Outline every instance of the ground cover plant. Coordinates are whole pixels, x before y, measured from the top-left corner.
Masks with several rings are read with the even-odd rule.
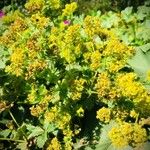
[[[62,150],[83,149],[88,150],[92,149],[101,150],[137,150],[139,149],[148,150],[150,146],[149,140],[150,132],[150,56],[150,38],[149,34],[150,28],[150,11],[148,2],[138,8],[136,13],[131,6],[120,12],[114,12],[110,11],[103,14],[99,11],[91,11],[91,15],[82,14],[77,16],[78,6],[76,2],[65,4],[65,1],[55,0],[30,0],[25,3],[22,9],[11,9],[11,7],[5,7],[0,13],[0,107],[0,142],[1,149],[19,149],[23,150],[32,149]]]

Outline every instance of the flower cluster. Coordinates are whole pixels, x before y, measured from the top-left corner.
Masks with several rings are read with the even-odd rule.
[[[111,120],[111,110],[108,108],[102,107],[104,108],[99,109],[97,112],[97,118],[101,121],[107,123]]]
[[[111,82],[109,76],[108,78],[108,73],[106,72],[104,72],[100,74],[99,75],[97,79],[97,82],[95,86],[96,89],[99,97],[103,97],[107,95],[109,93],[110,89]]]
[[[35,14],[33,14],[31,18],[32,23],[38,28],[41,28],[42,29],[47,27],[49,22],[49,18],[47,18],[37,13]]]
[[[50,0],[48,1],[51,8],[54,9],[59,9],[60,7],[60,2],[61,4],[60,0]]]
[[[72,85],[71,86],[71,93],[70,98],[73,100],[79,100],[81,98],[82,92],[84,88],[85,79],[84,81],[84,79],[81,79],[73,81]]]
[[[65,9],[63,9],[63,10],[62,16],[66,17],[64,16],[69,16],[73,14],[73,13],[77,8],[77,3],[75,2],[70,3],[72,4],[66,4]]]
[[[34,13],[38,11],[41,11],[43,9],[45,2],[44,0],[29,0],[25,5],[25,7],[29,12]]]
[[[61,150],[61,146],[57,138],[56,137],[52,139],[51,142],[48,147],[47,150]]]
[[[22,69],[23,65],[22,67],[24,60],[24,50],[21,48],[15,48],[15,49],[10,58],[11,64],[10,65],[6,67],[6,72],[9,72],[17,76],[20,76],[21,75],[23,71]]]
[[[141,125],[135,123],[134,125],[133,123],[133,125],[129,123],[123,122],[120,126],[114,127],[113,127],[109,133],[109,137],[111,140],[113,144],[114,145],[119,148],[122,148],[126,146],[132,144],[130,145],[135,146],[137,147],[144,143],[146,140],[147,139],[146,130],[140,126]]]

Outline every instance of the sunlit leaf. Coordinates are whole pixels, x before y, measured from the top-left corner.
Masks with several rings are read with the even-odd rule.
[[[32,132],[28,137],[29,139],[33,137],[41,135],[44,131],[43,129],[39,127],[35,127],[32,131]]]
[[[0,132],[0,136],[4,137],[4,138],[8,137],[11,132],[11,130],[10,129],[6,129],[1,131]]]
[[[22,142],[17,145],[16,148],[20,150],[27,150],[28,148],[27,147],[28,143],[25,141],[26,142]]]
[[[147,73],[148,70],[150,70],[150,51],[149,51],[146,53],[142,52],[141,50],[137,50],[136,54],[133,58],[129,60],[129,64],[140,77],[145,77]]]
[[[43,148],[44,145],[47,140],[47,133],[44,132],[43,134],[37,137],[37,145],[39,148]]]

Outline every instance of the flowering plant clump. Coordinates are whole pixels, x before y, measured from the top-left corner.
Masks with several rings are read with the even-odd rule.
[[[10,148],[27,149],[67,150],[85,148],[94,146],[101,148],[106,142],[116,148],[122,149],[127,147],[131,149],[138,148],[148,143],[149,137],[149,130],[150,98],[148,89],[143,83],[140,78],[128,64],[128,60],[132,58],[136,52],[135,48],[124,43],[116,36],[114,32],[102,26],[101,18],[98,16],[84,16],[79,22],[79,17],[74,15],[78,5],[74,2],[63,6],[62,2],[58,0],[29,0],[25,5],[25,10],[22,12],[18,10],[7,14],[1,19],[4,29],[0,37],[0,46],[3,59],[1,67],[0,86],[1,91],[0,104],[1,112],[0,116],[3,120],[0,123],[0,139],[5,141],[10,140]],[[8,144],[4,141],[3,148]],[[106,133],[103,131],[109,127]],[[107,145],[102,148],[107,149]]]

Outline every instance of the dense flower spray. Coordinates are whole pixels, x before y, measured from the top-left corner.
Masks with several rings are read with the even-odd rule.
[[[2,92],[7,101],[12,101],[19,106],[23,103],[29,107],[23,109],[28,109],[31,114],[28,114],[33,121],[26,120],[32,127],[38,129],[39,133],[33,130],[36,135],[34,137],[32,131],[28,132],[29,128],[26,128],[29,139],[34,138],[39,148],[44,148],[48,150],[66,150],[77,149],[74,142],[77,142],[79,138],[83,136],[87,129],[85,122],[89,125],[95,122],[93,131],[88,131],[93,140],[101,137],[101,131],[104,127],[111,124],[111,122],[115,122],[108,131],[106,136],[113,146],[121,149],[128,145],[134,147],[142,145],[148,138],[145,125],[149,121],[146,117],[150,115],[150,97],[147,89],[136,73],[130,68],[128,68],[128,59],[132,57],[135,53],[135,48],[125,44],[110,30],[103,28],[101,22],[100,17],[96,16],[86,16],[82,18],[73,15],[77,8],[77,3],[75,2],[61,6],[62,1],[58,0],[29,0],[25,5],[26,10],[24,15],[19,10],[6,15],[0,10],[0,16],[5,27],[3,32],[0,37],[0,46],[5,55],[7,51],[7,57],[5,66],[3,70],[8,80]],[[147,79],[149,82],[150,76],[148,71]],[[1,103],[2,107],[6,107],[5,103]],[[100,131],[93,135],[96,130]],[[88,143],[99,143],[99,141]],[[41,137],[43,142],[41,147]]]

